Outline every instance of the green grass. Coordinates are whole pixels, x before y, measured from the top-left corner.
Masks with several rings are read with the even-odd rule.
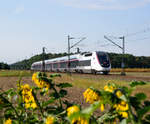
[[[114,79],[108,78],[101,76],[91,76],[93,75],[89,76],[85,75],[79,76],[81,75],[74,75],[74,74],[71,76],[66,75],[68,74],[62,74],[62,77],[60,78],[56,78],[55,81],[58,82],[68,82],[72,84],[73,86],[81,88],[87,88],[92,86],[93,87],[98,89],[102,89],[106,84],[110,83],[114,83],[120,85],[128,85],[129,81],[122,80],[118,79]]]
[[[28,71],[23,71],[17,70],[19,71],[15,70],[0,70],[0,77],[21,77],[19,76],[25,77],[32,76],[32,72]]]
[[[150,77],[150,72],[126,72],[126,73],[128,76],[141,77]],[[119,75],[121,72],[110,72],[110,74],[115,74]]]
[[[117,80],[115,80],[100,79],[99,80],[85,79],[76,79],[72,84],[78,87],[83,88],[87,88],[91,86],[98,89],[102,89],[105,85],[109,83],[113,83],[118,84],[125,85],[129,82]]]

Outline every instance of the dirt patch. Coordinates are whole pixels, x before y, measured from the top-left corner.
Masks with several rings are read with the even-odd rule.
[[[0,77],[0,88],[3,90],[7,90],[11,88],[16,88],[17,84],[19,80],[19,78],[17,77]],[[31,79],[30,77],[23,77],[21,81],[22,84],[27,83],[31,85],[32,86],[33,86],[33,82],[32,84]]]
[[[85,89],[84,89],[73,87],[69,88],[66,88],[66,89],[68,93],[68,94],[65,98],[65,99],[69,99],[70,102],[74,102],[79,104],[83,104],[85,103],[83,99],[83,95],[82,95]],[[0,88],[4,91],[5,91],[11,88],[16,88],[17,86],[17,82],[19,81],[18,77],[0,77]],[[32,82],[30,77],[26,77],[22,78],[21,82],[22,84],[26,84],[26,83],[30,85],[31,86],[35,86],[33,82]]]
[[[72,88],[66,88],[66,89],[68,93],[63,100],[65,101],[66,100],[70,102],[71,103],[73,103],[81,105],[83,107],[87,107],[88,105],[85,101],[83,97],[83,93],[85,90],[85,89],[74,87],[70,87]],[[0,77],[0,89],[1,87],[2,91],[5,91],[11,88],[17,88],[17,82],[19,81],[18,77]],[[26,83],[30,85],[31,86],[35,86],[35,84],[31,81],[31,77],[23,77],[21,81],[22,84],[26,84]]]

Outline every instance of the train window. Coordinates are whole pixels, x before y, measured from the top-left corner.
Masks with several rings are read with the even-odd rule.
[[[97,53],[98,58],[101,63],[103,63],[105,61],[109,61],[108,55],[104,53],[98,52],[100,53]]]
[[[79,66],[91,66],[91,60],[85,60],[83,61],[79,61]]]
[[[42,67],[42,65],[39,65],[39,69],[43,68]]]
[[[107,54],[105,53],[99,52],[97,53],[98,59],[102,67],[109,67],[110,65],[109,58]]]
[[[41,65],[37,65],[37,69],[40,70],[41,70],[42,65],[41,67]]]
[[[60,68],[66,68],[67,66],[67,62],[61,62],[60,64]]]
[[[53,66],[53,68],[58,68],[58,63],[54,63]]]
[[[75,68],[77,66],[79,62],[77,61],[71,61],[70,63],[70,67],[73,68]]]
[[[50,65],[50,69],[52,69],[52,62]]]
[[[49,63],[50,64],[46,64],[46,69],[49,69],[47,70],[51,69],[51,64]]]
[[[84,55],[85,57],[92,56],[92,53],[89,53]]]

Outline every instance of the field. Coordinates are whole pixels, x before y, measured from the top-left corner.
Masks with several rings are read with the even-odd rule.
[[[150,72],[150,69],[148,68],[131,68],[133,69],[129,68],[125,68],[125,71],[128,72]],[[120,68],[113,68],[112,67],[111,72],[121,72],[122,69]]]
[[[136,92],[143,92],[147,94],[148,98],[149,99],[150,99],[150,95],[149,91],[150,87],[150,72],[128,72],[127,71],[126,76],[122,76],[121,77],[120,72],[112,72],[108,75],[104,75],[98,74],[99,75],[81,74],[73,74],[70,76],[67,74],[61,73],[62,77],[59,77],[55,78],[55,82],[67,82],[72,84],[73,86],[72,88],[68,88],[68,94],[66,98],[73,102],[77,102],[75,103],[86,105],[84,102],[82,94],[86,88],[90,87],[91,86],[98,89],[102,89],[108,82],[112,82],[117,84],[126,86],[132,81],[143,81],[148,82],[148,84],[144,86],[137,87]],[[2,90],[6,90],[11,88],[15,88],[20,75],[22,75],[22,83],[27,83],[31,85],[32,86],[34,86],[34,82],[33,84],[31,78],[33,72],[27,71],[7,71],[4,70],[0,71],[0,87]],[[50,74],[49,72],[48,74]]]

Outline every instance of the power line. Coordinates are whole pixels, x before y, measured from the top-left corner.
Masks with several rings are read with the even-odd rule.
[[[101,44],[100,47],[104,47],[111,46],[116,46],[113,44],[108,43],[106,44]]]
[[[145,40],[150,39],[150,37],[144,37],[146,38],[136,39],[131,40],[129,41],[134,41]]]
[[[125,37],[129,37],[137,35],[143,33],[149,32],[150,30],[149,26],[148,28],[147,28],[143,30],[132,33],[125,35]]]
[[[110,34],[109,38],[113,39],[117,39],[119,38],[115,36],[111,36]]]

